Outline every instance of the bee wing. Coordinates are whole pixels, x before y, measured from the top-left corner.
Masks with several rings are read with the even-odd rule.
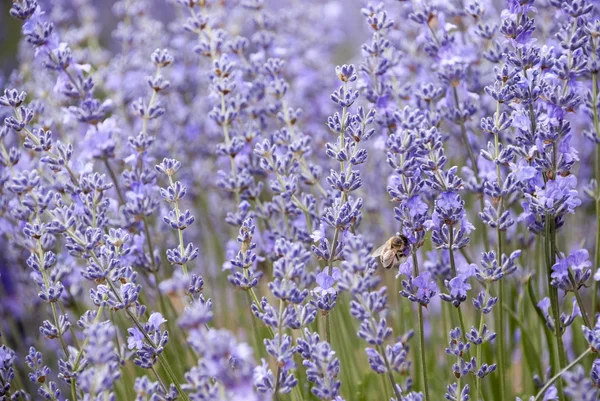
[[[392,249],[387,249],[382,253],[381,258],[381,262],[384,268],[388,269],[392,267],[396,258],[395,253]]]
[[[372,252],[371,257],[376,258],[382,256],[383,253],[386,248],[387,244],[388,246],[387,242],[385,243],[374,251]]]

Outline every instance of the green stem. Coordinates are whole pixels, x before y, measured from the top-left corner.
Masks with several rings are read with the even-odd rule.
[[[71,394],[73,401],[77,401],[77,393],[76,389],[75,378],[73,377],[71,377],[70,382],[71,380],[70,386],[71,390]]]
[[[459,374],[459,376],[457,379],[457,390],[456,392],[457,400],[462,400],[461,394],[462,390],[461,377]],[[457,360],[458,365],[460,366],[461,357],[458,357]]]
[[[592,73],[592,104],[594,128],[596,135],[600,135],[598,110],[596,105],[598,98],[598,90],[597,73]],[[596,222],[597,226],[596,235],[595,260],[595,265],[596,267],[600,266],[600,196],[598,196],[598,190],[596,190],[595,197],[595,202]],[[594,177],[596,180],[597,186],[600,180],[600,145],[596,145],[595,164]],[[596,280],[593,287],[592,304],[592,315],[595,316],[597,309],[597,297],[600,283]],[[592,53],[595,59],[596,50],[595,41],[592,41]]]
[[[264,313],[264,311],[260,305],[259,301],[255,292],[253,288],[251,288],[246,291],[250,294],[250,295],[252,299],[261,313]],[[273,339],[274,336],[274,333],[271,327],[270,326],[266,326],[269,331],[270,335]]]
[[[521,330],[522,334],[523,342],[526,346],[531,348],[531,352],[538,358],[533,359],[530,367],[533,373],[537,374],[541,377],[544,371],[541,357],[535,345],[532,340],[525,324],[519,317],[516,313],[503,304],[499,306],[501,306],[512,320],[518,325]]]
[[[151,261],[152,271],[155,275],[157,271],[158,271],[154,255],[154,249],[151,235],[150,233],[148,221],[146,216],[143,216],[142,221],[143,221],[144,231],[145,234]],[[159,291],[158,292],[160,297],[161,292]],[[159,281],[157,277],[157,282]]]
[[[481,378],[475,374],[475,391],[474,395],[476,400],[480,396],[481,390]],[[478,365],[481,366],[482,356],[481,358],[482,348],[482,344],[478,345],[477,344],[476,360]],[[485,287],[485,293],[483,305],[484,307],[487,303],[489,298],[489,288],[490,284],[486,280]],[[485,315],[482,310],[480,317],[479,328],[478,330],[481,334],[485,321]],[[480,397],[483,399],[483,396]]]
[[[401,395],[397,387],[389,361],[382,345],[378,345],[377,347],[379,352],[382,356],[383,357],[387,372],[390,383],[392,387],[397,400],[401,400]]]
[[[154,105],[157,99],[157,91],[153,89],[148,105],[148,109],[151,109]],[[146,114],[142,119],[142,132],[147,135],[147,127],[149,118]],[[161,68],[162,67],[158,66],[156,68],[156,72],[154,77],[156,80],[160,74]]]
[[[155,366],[151,366],[151,370],[154,374],[161,387],[162,387],[166,395],[167,393],[168,395],[168,390],[165,384],[154,367]]]
[[[595,207],[596,211],[596,221],[597,227],[596,240],[595,263],[596,267],[600,266],[600,196],[596,193]],[[597,296],[600,289],[600,281],[594,281],[593,289],[592,302],[592,315],[596,316],[595,315],[598,311],[598,305]],[[598,176],[600,180],[600,146],[598,144],[596,154],[596,172],[598,172],[597,176]]]
[[[451,225],[447,225],[449,233],[449,257],[450,261],[451,273],[453,278],[457,276],[457,271],[455,262],[453,244],[454,246],[454,233],[453,226]]]
[[[58,330],[58,337],[62,348],[65,353],[65,356],[68,360],[69,356],[68,348],[64,339],[59,323],[59,319],[55,303],[51,301],[52,315],[53,313],[54,323],[55,325]]]
[[[472,169],[476,180],[479,180],[479,172],[477,163],[477,159],[474,153],[468,138],[468,135],[464,121],[461,120],[459,124],[460,125],[462,141],[464,142],[464,145],[467,149],[470,161],[472,165]],[[461,108],[458,93],[456,86],[452,86],[453,95],[456,107],[461,112]],[[484,209],[484,202],[483,195],[479,197],[480,210],[483,211]],[[484,239],[488,238],[487,235],[487,225],[482,225],[483,237]],[[484,240],[484,247],[487,252],[489,246],[488,242]]]
[[[457,276],[457,271],[456,266],[453,245],[454,247],[454,230],[452,225],[447,225],[449,232],[449,256],[452,276],[455,277]],[[465,326],[464,321],[460,307],[456,307],[457,313],[458,315],[460,328],[462,332],[462,337],[465,338],[466,330]]]
[[[330,257],[328,263],[328,275],[331,276],[333,268],[333,262],[336,246],[338,239],[340,230],[336,228],[331,246]],[[345,147],[345,132],[346,128],[345,123],[347,111],[347,107],[345,105],[342,109],[341,122],[341,129],[339,137],[341,149]],[[330,320],[330,315],[331,311],[327,311],[329,312],[325,315],[326,337],[327,342],[331,345]],[[340,207],[342,207],[346,199],[346,192],[342,192],[340,200]],[[340,168],[341,172],[345,172],[345,164],[342,160],[340,163]],[[345,93],[347,89],[347,82],[343,82],[343,89]]]
[[[562,369],[545,384],[540,390],[533,401],[537,401],[542,399],[544,394],[556,380],[557,380],[567,371],[576,365],[588,355],[592,352],[592,348],[588,348],[588,349],[572,362],[568,365]]]
[[[89,341],[89,337],[86,337],[76,357],[73,367],[73,372],[77,372],[81,358],[83,355],[84,350],[87,345]],[[104,308],[105,307],[101,304],[98,309],[94,320],[93,323],[97,323],[97,322],[102,314]]]
[[[339,236],[339,229],[336,228],[331,246],[330,257],[328,263],[328,275],[331,276],[333,271],[333,261],[337,243]],[[330,315],[331,311],[329,311],[325,316],[326,338],[327,342],[331,345],[330,321]]]
[[[424,397],[423,401],[430,401],[429,393],[429,389],[427,377],[427,369],[425,349],[424,326],[423,307],[420,303],[418,306],[419,334],[419,349],[421,364],[421,369],[423,385],[423,389]],[[415,251],[412,252],[413,270],[413,275],[416,276],[419,274],[418,259]],[[399,396],[397,400],[400,400]]]
[[[235,161],[235,156],[230,154],[229,156],[232,175],[233,179],[237,182],[237,167]],[[224,138],[224,142],[228,147],[231,142],[229,131],[229,128],[227,124],[223,124],[222,127]],[[225,116],[226,110],[225,95],[221,92],[221,113]],[[235,192],[236,206],[240,204],[240,193],[239,188],[235,188]]]
[[[279,306],[279,314],[278,318],[279,322],[278,327],[278,339],[280,345],[282,341],[283,327],[282,325],[283,321],[284,303],[282,299],[280,299]],[[278,366],[277,371],[276,383],[275,388],[275,396],[276,400],[279,400],[280,379],[281,373],[281,368],[282,367]]]
[[[180,252],[183,256],[185,248],[183,237],[183,230],[177,228]],[[177,220],[179,220],[181,212],[180,211],[178,199],[173,202],[173,204]],[[187,276],[188,274],[187,264],[182,264],[182,268],[185,275]],[[171,175],[168,175],[170,185],[174,187],[174,183]],[[152,259],[154,258],[153,254],[152,256],[151,254]]]
[[[384,375],[379,375],[381,376],[382,386],[384,394],[386,400],[390,399],[390,396],[389,391],[387,385],[386,376]]]
[[[574,295],[575,293],[576,300],[581,312],[581,315],[585,325],[589,328],[591,328],[592,327],[585,309],[585,306],[581,297],[579,290],[576,286],[575,280],[571,270],[569,267],[568,272],[570,281],[574,289]]]
[[[499,362],[498,366],[499,370],[500,390],[500,399],[505,400],[506,384],[505,344],[504,319],[504,311],[502,307],[497,307],[495,310],[498,326],[496,331],[497,333],[497,341],[499,352]],[[501,262],[502,256],[502,239],[501,232],[497,231],[499,235],[498,240],[498,251],[497,260]],[[504,288],[503,277],[498,282],[498,296],[500,301],[502,302]]]
[[[278,365],[276,374],[277,374],[276,384],[274,392],[274,396],[276,401],[280,401],[279,393],[280,379],[279,380],[281,373],[281,367],[279,366]]]
[[[546,244],[546,266],[547,280],[551,304],[551,308],[554,321],[554,333],[556,340],[558,359],[558,367],[553,367],[556,369],[563,369],[566,364],[566,358],[560,325],[560,314],[558,296],[558,291],[551,283],[552,280],[551,275],[555,256],[553,249],[555,246],[555,232],[554,234],[552,216],[546,216],[545,240]],[[560,401],[565,399],[561,382],[558,382],[557,387]]]
[[[528,109],[530,121],[531,135],[535,135],[537,128],[537,124],[535,116],[534,104],[530,103],[528,107]],[[524,71],[524,77],[525,77],[528,82],[529,80],[527,70],[526,68]],[[530,82],[530,86],[529,90],[531,94],[531,84]]]
[[[468,154],[472,164],[472,169],[476,177],[480,176],[479,175],[476,157],[475,156],[469,141],[468,136],[464,122],[461,120],[459,124],[461,129],[461,134],[464,145],[467,148]],[[461,108],[458,96],[458,92],[456,86],[452,86],[453,95],[456,107],[460,112]]]
[[[257,354],[259,353],[262,340],[262,336],[261,336],[255,321],[255,317],[251,312],[250,320],[252,325],[253,332],[254,332],[255,347],[255,351]],[[246,293],[249,307],[251,306],[253,302],[250,294],[247,290]]]
[[[70,356],[61,328],[56,306],[56,302],[50,302],[54,323],[55,326],[58,332],[59,341],[63,350],[65,354],[65,358],[68,360]],[[44,252],[41,243],[41,239],[37,239],[37,248],[36,252],[40,262],[44,262]],[[50,283],[48,273],[45,268],[40,269],[46,288],[50,288]]]
[[[162,352],[158,357],[160,363],[184,401],[189,401],[189,397],[183,390],[178,380]],[[140,331],[150,346],[156,349],[157,347],[153,340],[147,333],[138,318],[127,308],[123,309]],[[111,280],[107,281],[111,290],[117,298],[119,302],[123,302],[119,291]],[[99,265],[100,263],[94,253],[92,252],[92,256]]]
[[[120,188],[118,184],[118,179],[115,173],[111,167],[109,162],[107,158],[103,158],[103,160],[110,177],[113,182],[113,184],[118,196],[120,205],[124,205],[125,201]]]

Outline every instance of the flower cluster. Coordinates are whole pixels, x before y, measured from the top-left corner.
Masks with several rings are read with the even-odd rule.
[[[261,401],[310,400],[417,401],[596,400],[600,389],[600,129],[600,9],[592,0],[455,0],[451,1],[283,0],[175,0],[151,5],[143,0],[114,0],[104,9],[90,0],[55,1],[14,0],[1,20],[0,101],[0,400],[176,400]]]

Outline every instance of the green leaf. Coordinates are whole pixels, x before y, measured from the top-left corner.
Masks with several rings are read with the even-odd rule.
[[[530,334],[524,324],[514,312],[503,304],[501,306],[512,320],[518,325],[521,330],[521,335],[526,343],[526,347],[523,350],[524,355],[527,363],[532,371],[542,377],[544,371],[541,362],[542,360],[539,353],[531,339]]]
[[[356,401],[369,401],[368,395],[379,392],[379,387],[377,383],[378,379],[378,375],[369,369],[368,373],[363,375],[363,379],[359,382],[357,386]]]
[[[550,357],[550,366],[556,366],[556,358],[555,347],[552,335],[553,335],[549,329],[546,325],[546,321],[544,315],[542,311],[538,306],[538,301],[534,291],[531,279],[532,275],[529,275],[526,280],[529,298],[535,311],[539,318],[543,328],[542,329],[545,335]]]

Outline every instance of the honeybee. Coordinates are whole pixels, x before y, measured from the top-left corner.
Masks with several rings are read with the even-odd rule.
[[[409,242],[407,237],[397,232],[396,235],[387,240],[383,245],[374,251],[371,255],[373,258],[379,257],[383,266],[388,269],[393,266],[395,262],[401,263],[408,255],[410,249]]]

